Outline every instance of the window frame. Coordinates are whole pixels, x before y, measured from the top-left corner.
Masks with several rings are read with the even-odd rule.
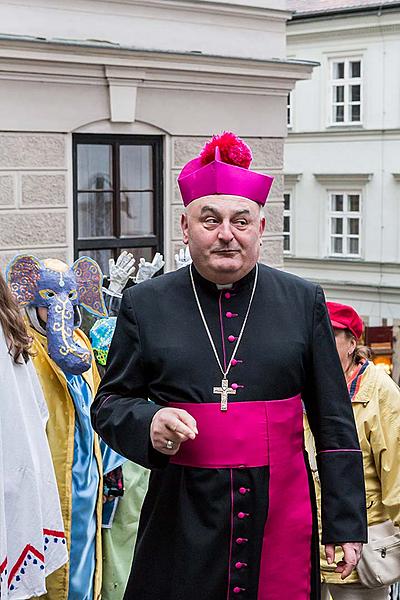
[[[163,171],[163,136],[146,135],[104,134],[85,134],[75,133],[72,138],[73,176],[73,233],[74,255],[75,259],[79,258],[79,253],[92,250],[111,250],[115,259],[118,255],[118,251],[127,248],[153,248],[153,253],[158,252],[163,253],[164,240]],[[113,236],[94,238],[80,238],[78,231],[78,145],[111,145],[113,149],[112,154],[113,186],[112,196],[113,214]],[[120,147],[126,145],[144,145],[152,147],[153,173],[153,234],[121,237],[121,226],[120,193],[127,190],[120,190]]]
[[[287,128],[290,129],[293,127],[293,90],[288,92],[287,99],[287,103],[286,107],[287,111]]]
[[[327,238],[328,250],[327,255],[332,258],[357,259],[361,259],[363,255],[363,195],[361,190],[357,189],[330,189],[328,192],[328,234]],[[332,208],[333,197],[337,195],[343,196],[345,204],[342,211],[334,211]],[[351,218],[357,218],[359,222],[359,234],[348,234],[348,220]],[[359,211],[348,211],[348,198],[353,195],[359,196]],[[342,234],[336,234],[332,233],[332,223],[335,218],[343,218],[343,229]],[[341,253],[334,252],[332,248],[332,240],[335,238],[341,238],[343,241],[343,247],[345,251]],[[355,254],[348,252],[348,239],[358,239],[358,253]]]
[[[364,64],[363,56],[359,55],[347,56],[337,56],[329,58],[329,74],[328,97],[328,126],[333,127],[363,126],[364,106],[363,80]],[[350,63],[360,61],[360,76],[353,78],[349,76]],[[360,85],[360,101],[351,101],[350,96],[350,85]],[[334,79],[334,66],[338,63],[344,63],[344,79]],[[344,93],[343,102],[337,102],[334,98],[334,88],[339,85],[343,85],[344,89]],[[350,109],[352,105],[360,105],[360,116],[359,120],[355,121],[350,120]],[[341,104],[343,105],[343,121],[334,121],[334,107]]]
[[[293,191],[288,189],[283,191],[283,197],[284,202],[283,211],[283,253],[285,256],[289,256],[293,255],[293,209],[292,211],[293,206],[292,201],[293,203]],[[285,217],[289,217],[289,231],[285,233],[284,226],[284,221]],[[290,208],[285,210],[285,195],[289,196],[289,203]],[[288,238],[289,242],[289,249],[285,251],[285,238]]]

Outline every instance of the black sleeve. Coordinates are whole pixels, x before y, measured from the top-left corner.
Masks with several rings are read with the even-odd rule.
[[[316,291],[311,346],[311,360],[309,368],[307,388],[303,394],[303,398],[311,430],[314,435],[321,488],[322,543],[367,542],[366,504],[362,457],[351,404],[332,329],[322,289],[318,286]]]
[[[123,297],[115,331],[109,351],[106,370],[91,409],[92,424],[94,428],[104,440],[112,449],[136,463],[150,469],[165,467],[168,463],[169,458],[153,449],[150,439],[150,427],[154,414],[163,407],[148,401],[148,390],[142,356],[140,336],[137,320],[128,290]]]

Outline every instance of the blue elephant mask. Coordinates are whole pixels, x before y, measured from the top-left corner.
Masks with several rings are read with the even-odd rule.
[[[20,306],[29,309],[42,307],[47,309],[46,335],[48,343],[48,352],[50,356],[65,373],[80,374],[88,370],[91,366],[92,358],[90,351],[76,343],[73,338],[73,332],[76,325],[76,315],[79,311],[79,306],[82,306],[91,313],[99,317],[106,316],[107,312],[102,295],[102,285],[103,275],[99,266],[94,260],[88,257],[81,257],[70,267],[66,264],[56,259],[46,259],[42,261],[30,255],[19,255],[12,260],[7,269],[7,280],[13,294]]]

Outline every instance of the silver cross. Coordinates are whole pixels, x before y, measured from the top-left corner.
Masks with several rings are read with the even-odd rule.
[[[236,390],[230,387],[229,386],[228,379],[222,379],[221,387],[213,387],[213,393],[221,395],[221,408],[220,406],[221,411],[227,411],[228,407],[228,394],[236,394]]]

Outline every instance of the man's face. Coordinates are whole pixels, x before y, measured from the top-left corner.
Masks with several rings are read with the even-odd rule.
[[[238,196],[214,195],[201,198],[191,202],[181,220],[181,225],[183,233],[183,241],[189,245],[189,249],[195,266],[202,275],[209,280],[219,284],[232,283],[246,275],[255,265],[259,257],[261,237],[265,227],[265,219],[261,218],[259,205],[253,201]]]

